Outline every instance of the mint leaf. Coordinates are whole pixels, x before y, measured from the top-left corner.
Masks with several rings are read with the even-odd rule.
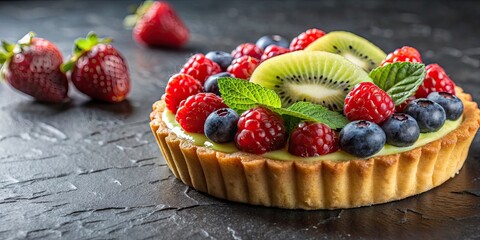
[[[327,108],[320,105],[307,102],[297,102],[287,108],[281,108],[281,100],[277,94],[272,90],[257,84],[240,79],[232,78],[220,78],[218,81],[219,88],[223,99],[226,105],[240,113],[256,106],[261,106],[269,109],[279,114],[283,117],[287,129],[291,130],[302,121],[306,121],[321,122],[333,129],[343,128],[343,127],[350,122],[340,113],[332,111]]]
[[[370,72],[369,75],[373,80],[374,83],[388,94],[390,95],[395,105],[399,105],[402,103],[415,93],[424,80],[426,72],[424,64],[407,62],[395,62],[375,69]]]
[[[279,114],[283,117],[285,125],[289,131],[296,127],[301,121],[305,121],[320,122],[325,124],[333,129],[338,129],[342,128],[349,123],[348,119],[340,113],[330,110],[320,105],[307,102],[297,102],[287,108],[277,108],[267,107],[271,110]]]
[[[290,106],[288,110],[303,114],[309,118],[304,118],[304,120],[307,120],[324,123],[333,129],[339,129],[343,127],[350,122],[345,116],[338,112],[329,110],[329,109],[320,105],[308,102],[297,102]]]
[[[249,82],[245,80],[234,78],[220,78],[218,81],[219,89],[225,104],[239,113],[259,105],[264,105],[268,107],[275,108],[281,108],[281,100],[277,94],[273,90],[269,89],[257,84]]]

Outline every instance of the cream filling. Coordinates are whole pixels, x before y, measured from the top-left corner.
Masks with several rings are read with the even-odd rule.
[[[179,137],[192,141],[195,145],[208,147],[214,150],[226,153],[231,153],[239,151],[236,147],[234,143],[221,144],[210,141],[204,134],[192,133],[184,131],[175,120],[175,115],[168,110],[165,110],[162,115],[162,119],[165,123],[167,127]],[[379,156],[395,154],[402,152],[408,151],[427,144],[443,137],[460,126],[463,119],[463,115],[462,117],[454,121],[447,120],[441,129],[436,132],[426,133],[421,133],[419,138],[412,146],[404,147],[397,147],[387,144],[376,154],[373,156]],[[340,150],[340,151],[316,157],[301,157],[293,155],[289,153],[287,147],[284,148],[274,151],[268,152],[262,155],[267,158],[279,160],[295,160],[318,161],[322,160],[341,161],[345,161],[359,158]]]

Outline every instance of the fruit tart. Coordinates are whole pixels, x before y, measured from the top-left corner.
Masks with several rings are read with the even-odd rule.
[[[153,104],[150,126],[166,161],[173,174],[185,184],[215,197],[243,203],[291,209],[326,209],[351,208],[394,201],[425,192],[455,176],[463,166],[471,143],[479,127],[480,111],[471,97],[455,84],[438,64],[423,65],[419,51],[412,47],[402,47],[387,55],[371,42],[352,33],[339,31],[327,33],[318,29],[309,29],[293,39],[289,46],[286,39],[278,35],[262,37],[256,44],[248,43],[239,45],[231,54],[219,51],[193,55],[178,73],[171,77],[161,99]]]

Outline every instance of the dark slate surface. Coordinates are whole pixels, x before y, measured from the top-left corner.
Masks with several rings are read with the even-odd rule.
[[[148,126],[150,107],[163,93],[168,76],[176,72],[190,54],[216,49],[228,51],[244,41],[255,41],[260,35],[278,33],[290,38],[310,27],[318,27],[328,31],[342,29],[355,32],[368,38],[388,52],[402,45],[413,45],[422,52],[425,62],[439,62],[457,83],[471,93],[476,101],[480,101],[480,33],[478,29],[480,18],[480,2],[445,2],[433,3],[413,1],[405,3],[386,4],[379,1],[355,1],[339,3],[335,1],[263,2],[249,1],[191,1],[172,2],[192,31],[192,37],[187,49],[182,51],[152,50],[137,46],[131,39],[130,32],[122,28],[122,18],[132,2],[116,1],[96,3],[92,1],[31,2],[27,1],[0,2],[0,37],[12,42],[31,30],[59,45],[65,56],[70,52],[72,41],[91,30],[115,38],[115,44],[128,60],[134,87],[128,101],[115,105],[92,102],[72,89],[72,103],[64,105],[46,105],[34,102],[4,84],[0,85],[0,239],[45,238],[126,238],[130,239],[157,238],[230,239],[296,238],[301,239],[326,238],[338,239],[357,238],[480,238],[480,138],[476,138],[464,167],[458,176],[432,191],[402,201],[350,210],[322,211],[295,211],[251,206],[222,201],[196,192],[176,180],[165,164]]]

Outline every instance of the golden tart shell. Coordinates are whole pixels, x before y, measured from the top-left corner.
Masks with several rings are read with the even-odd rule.
[[[460,126],[442,138],[412,150],[396,154],[338,162],[325,160],[321,161],[290,161],[269,159],[261,156],[242,152],[228,154],[216,151],[206,147],[194,145],[191,141],[176,136],[162,120],[162,113],[166,109],[164,101],[160,100],[153,104],[150,126],[167,164],[175,176],[183,182],[197,190],[219,198],[249,204],[292,209],[326,209],[351,208],[394,201],[425,192],[443,183],[457,174],[462,167],[480,123],[480,111],[469,94],[464,93],[462,89],[456,87],[457,96],[464,102],[464,119]]]

